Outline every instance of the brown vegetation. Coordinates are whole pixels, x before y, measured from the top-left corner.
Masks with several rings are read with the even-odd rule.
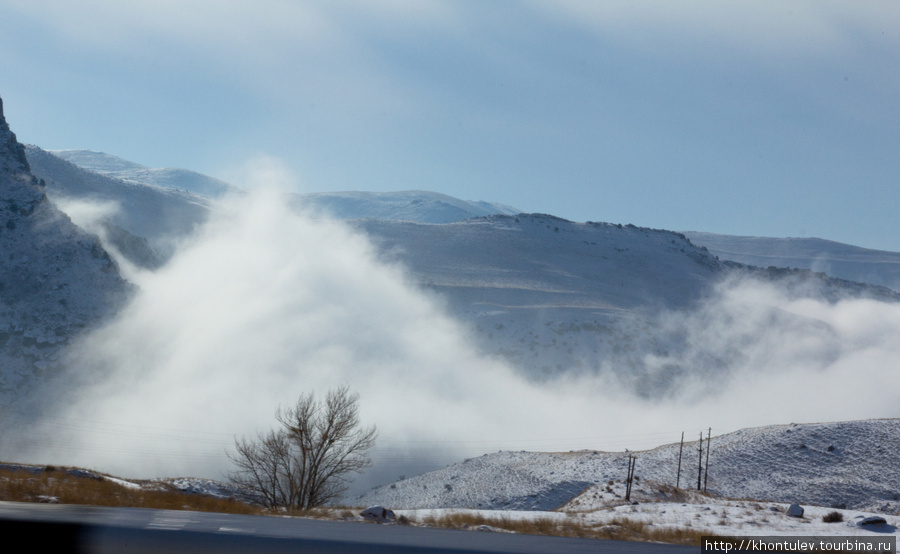
[[[822,517],[822,521],[826,523],[843,522],[844,518],[842,513],[837,511],[833,511],[823,516]]]
[[[202,495],[184,493],[165,483],[152,481],[142,488],[132,488],[88,472],[78,472],[57,468],[47,468],[41,471],[0,471],[0,500],[24,502],[47,502],[69,504],[183,510],[245,514],[260,514],[262,509],[241,502]]]
[[[0,500],[24,502],[49,502],[67,504],[163,509],[262,515],[271,512],[239,501],[183,492],[164,482],[152,481],[143,482],[141,488],[132,487],[89,471],[48,467],[16,471],[0,470]],[[403,524],[422,525],[445,528],[474,530],[484,526],[493,531],[571,537],[669,543],[674,544],[699,545],[701,535],[710,535],[708,531],[697,531],[688,527],[680,529],[659,526],[626,518],[618,518],[604,524],[589,524],[575,514],[565,517],[542,517],[515,519],[505,516],[490,516],[469,512],[450,512],[445,514],[414,519],[401,518]],[[358,520],[359,508],[316,508],[289,511],[294,516],[333,519]]]
[[[544,517],[521,519],[512,519],[504,516],[490,517],[475,513],[461,512],[451,512],[437,517],[429,516],[413,522],[439,527],[457,529],[476,529],[484,525],[495,530],[519,533],[599,539],[606,539],[691,545],[700,546],[700,536],[710,536],[709,532],[702,532],[690,529],[679,529],[660,527],[626,518],[616,518],[611,522],[599,525],[591,525],[576,517],[558,518]]]

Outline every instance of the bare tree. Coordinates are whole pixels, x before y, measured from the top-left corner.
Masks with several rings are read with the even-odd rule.
[[[286,409],[279,408],[275,415],[282,427],[267,434],[258,433],[256,439],[235,439],[235,454],[228,456],[238,468],[228,476],[232,482],[257,493],[269,509],[288,508],[304,509],[322,505],[338,498],[347,488],[351,473],[362,471],[372,463],[366,452],[375,444],[376,427],[362,428],[359,423],[358,408],[359,397],[345,386],[329,391],[324,401],[318,401],[313,393],[302,395],[293,407]]]

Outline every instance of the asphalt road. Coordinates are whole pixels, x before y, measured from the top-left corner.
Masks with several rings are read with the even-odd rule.
[[[167,552],[190,553],[342,553],[504,553],[697,553],[698,547],[468,531],[461,531],[353,522],[322,521],[299,518],[254,516],[127,508],[113,508],[0,502],[0,535],[9,551],[100,553],[147,553]]]

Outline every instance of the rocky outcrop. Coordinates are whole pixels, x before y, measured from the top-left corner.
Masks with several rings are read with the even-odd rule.
[[[78,333],[95,325],[118,308],[128,296],[131,286],[120,276],[117,265],[103,248],[98,239],[79,228],[47,198],[41,182],[31,174],[25,150],[7,124],[0,100],[0,416],[34,400],[35,391],[60,370],[64,348]]]

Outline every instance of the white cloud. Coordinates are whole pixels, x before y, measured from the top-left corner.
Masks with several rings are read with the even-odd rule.
[[[770,60],[833,56],[855,47],[858,30],[882,30],[888,34],[884,39],[900,45],[900,36],[895,23],[900,22],[900,8],[893,2],[871,2],[863,4],[838,1],[790,1],[728,2],[704,1],[687,4],[655,0],[636,2],[619,1],[598,3],[578,0],[563,0],[552,3],[535,2],[532,6],[552,16],[562,16],[581,26],[649,50],[666,50],[662,45],[675,40],[682,55],[686,52],[714,56],[720,53],[736,50],[764,56]],[[708,49],[715,44],[715,50]]]

